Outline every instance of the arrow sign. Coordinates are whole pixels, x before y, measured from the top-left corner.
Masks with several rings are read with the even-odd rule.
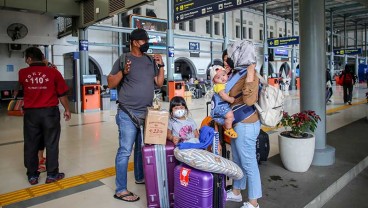
[[[179,7],[179,10],[174,10],[174,15],[180,15],[181,18],[173,21],[176,23],[187,21],[191,19],[195,19],[214,14],[221,13],[237,9],[254,4],[263,3],[269,0],[178,0],[174,2],[174,7]]]
[[[354,49],[338,49],[334,50],[334,53],[338,55],[357,55],[362,54],[362,48],[358,48]]]
[[[299,36],[293,36],[291,37],[286,37],[280,38],[268,39],[267,41],[269,46],[281,46],[294,45],[298,45],[299,43]]]

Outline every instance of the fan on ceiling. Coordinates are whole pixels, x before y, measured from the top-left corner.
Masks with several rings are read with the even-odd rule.
[[[10,38],[14,41],[18,39],[21,39],[25,37],[28,33],[28,29],[24,24],[18,23],[14,23],[10,25],[9,25],[7,29],[7,33]]]

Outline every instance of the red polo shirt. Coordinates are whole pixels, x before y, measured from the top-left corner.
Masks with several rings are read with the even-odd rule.
[[[65,81],[62,76],[60,72],[56,69],[49,67],[45,66],[45,64],[40,63],[38,64],[33,64],[29,67],[21,69],[19,72],[19,83],[23,86],[24,96],[24,108],[40,108],[57,106],[59,103],[59,97],[66,95],[68,88]]]

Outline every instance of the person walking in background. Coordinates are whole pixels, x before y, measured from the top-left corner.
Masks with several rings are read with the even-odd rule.
[[[340,79],[342,79],[343,89],[343,96],[344,104],[349,103],[347,104],[351,105],[352,99],[353,85],[354,85],[356,80],[355,79],[354,69],[354,65],[347,65],[349,64],[345,65],[345,69],[340,76]]]
[[[329,102],[331,102],[331,98],[333,93],[332,86],[332,81],[330,69],[327,68],[326,73],[326,85],[327,91],[326,89],[327,93],[326,91],[327,94],[326,97],[327,95],[326,99],[326,103]]]
[[[230,91],[230,97],[237,97],[231,106],[239,108],[241,110],[234,111],[235,117],[240,118],[238,123],[235,124],[234,128],[238,135],[236,139],[231,139],[231,146],[233,161],[243,170],[244,176],[239,180],[234,180],[233,185],[233,189],[228,191],[226,200],[239,202],[243,201],[241,190],[248,189],[248,195],[249,201],[244,203],[242,208],[259,208],[258,199],[262,197],[261,179],[256,157],[256,141],[260,131],[261,124],[259,120],[258,114],[254,107],[254,103],[258,101],[259,80],[255,74],[256,58],[255,46],[249,41],[244,40],[231,43],[227,49],[228,55],[227,62],[230,67],[236,70],[232,78],[237,78],[237,68],[247,68],[247,72],[246,75],[240,77]],[[232,82],[230,78],[227,85],[230,87],[229,83]]]
[[[47,159],[46,163],[47,177],[45,183],[51,183],[63,179],[66,174],[59,172],[59,142],[61,129],[60,122],[60,113],[58,105],[60,101],[65,110],[63,115],[66,121],[70,120],[71,116],[68,103],[67,96],[68,88],[65,81],[59,71],[53,68],[47,67],[43,61],[43,55],[40,49],[36,47],[31,47],[25,50],[25,62],[30,66],[19,71],[19,83],[22,87],[24,92],[24,161],[27,172],[28,180],[31,185],[37,184],[39,179],[38,167],[39,163],[38,156],[41,140],[43,140],[46,150],[46,155]]]
[[[127,175],[129,158],[131,154],[133,146],[135,143],[134,156],[134,174],[136,184],[144,184],[143,164],[141,148],[141,132],[140,125],[144,123],[147,107],[152,106],[155,85],[161,87],[164,81],[164,65],[161,55],[154,55],[153,58],[145,54],[149,48],[148,40],[149,38],[147,32],[143,29],[136,29],[131,32],[130,39],[131,52],[127,54],[123,54],[125,62],[121,64],[122,57],[116,60],[108,77],[108,88],[118,88],[118,96],[119,108],[116,117],[116,124],[118,125],[119,137],[119,147],[117,153],[115,162],[116,170],[116,188],[114,198],[129,202],[139,201],[139,196],[127,190]]]

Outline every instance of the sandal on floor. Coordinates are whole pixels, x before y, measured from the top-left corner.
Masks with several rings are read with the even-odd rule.
[[[145,184],[145,180],[141,180],[143,181],[135,181],[135,184]]]
[[[238,136],[236,132],[235,132],[233,128],[229,128],[231,129],[226,129],[224,132],[224,134],[230,137],[231,138],[237,138]]]
[[[116,199],[128,202],[134,202],[139,200],[140,198],[140,197],[131,192],[125,194],[123,194],[119,196],[115,194],[114,197]],[[127,197],[131,197],[129,196],[133,196],[137,197],[137,198],[130,200],[126,199]]]

